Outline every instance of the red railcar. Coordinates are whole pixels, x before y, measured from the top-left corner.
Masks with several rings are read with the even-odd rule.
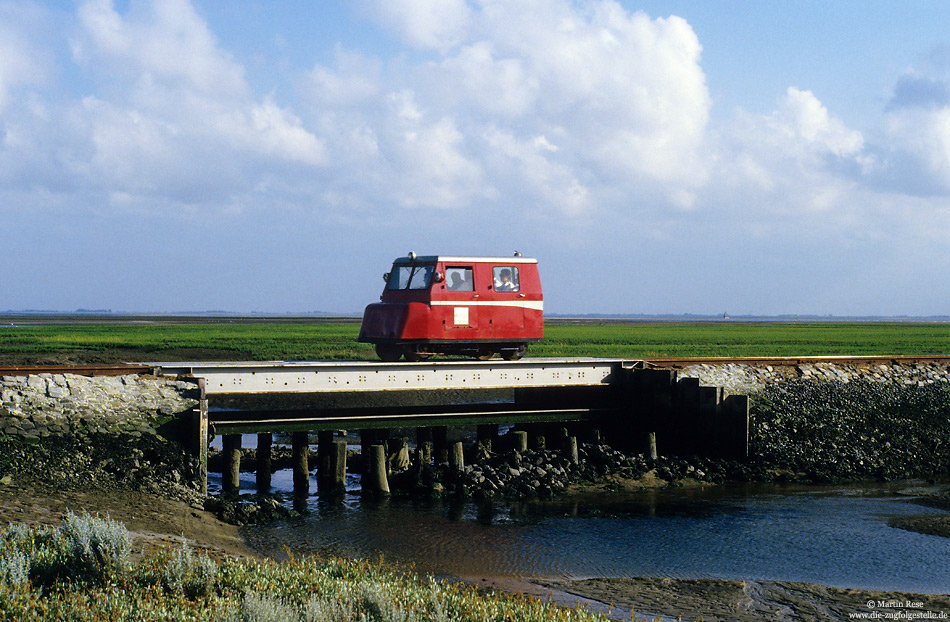
[[[498,354],[509,361],[523,357],[529,343],[540,341],[543,335],[543,298],[536,259],[519,256],[498,257],[419,256],[411,254],[395,259],[391,272],[384,275],[386,283],[379,302],[366,306],[358,340],[374,344],[378,357],[392,362],[403,356],[408,360],[423,360],[433,354],[465,355],[486,359]]]

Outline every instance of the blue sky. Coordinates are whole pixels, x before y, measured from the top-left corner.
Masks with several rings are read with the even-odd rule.
[[[391,258],[408,253],[506,255],[516,250],[539,259],[549,313],[947,315],[950,285],[950,11],[943,2],[658,2],[535,0],[369,0],[309,2],[178,0],[0,2],[0,309],[110,308],[118,311],[357,312],[378,297]]]

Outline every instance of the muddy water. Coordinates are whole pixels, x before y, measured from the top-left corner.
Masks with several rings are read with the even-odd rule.
[[[363,499],[358,492],[358,476],[350,476],[348,495],[333,501],[310,497],[308,517],[269,526],[244,529],[252,547],[280,559],[288,552],[370,557],[414,565],[419,572],[448,576],[539,577],[583,578],[594,577],[649,577],[797,581],[840,587],[944,594],[950,585],[950,539],[918,534],[887,526],[891,517],[939,514],[943,512],[911,503],[915,495],[948,490],[947,486],[908,484],[838,487],[787,487],[767,486],[678,488],[636,493],[604,493],[546,503],[421,502],[395,498],[378,501]],[[289,491],[292,487],[290,473],[275,473],[274,486]],[[241,488],[253,489],[253,474],[246,474]]]

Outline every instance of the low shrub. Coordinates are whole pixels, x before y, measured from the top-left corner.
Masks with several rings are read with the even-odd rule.
[[[102,579],[126,569],[132,549],[132,538],[124,525],[107,517],[90,516],[85,510],[80,517],[69,511],[63,521],[61,532],[66,548],[72,559],[72,565],[79,574],[85,573],[96,579]]]
[[[181,547],[175,550],[165,569],[164,584],[169,591],[192,598],[209,594],[212,590],[217,573],[217,564],[206,555],[202,554],[195,555],[187,544],[183,543]]]
[[[228,619],[228,622],[300,622],[300,616],[295,607],[281,598],[249,592],[244,597],[238,611]]]
[[[30,565],[30,561],[22,551],[16,550],[12,550],[0,555],[0,583],[17,588],[24,586],[29,581]]]

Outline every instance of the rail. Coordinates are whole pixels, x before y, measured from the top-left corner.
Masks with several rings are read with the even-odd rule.
[[[10,365],[0,366],[0,376],[25,376],[43,374],[69,374],[85,376],[110,376],[133,375],[144,375],[153,373],[154,369],[152,366],[139,364],[83,364],[81,365]]]
[[[935,362],[944,363],[950,362],[950,355],[825,355],[823,356],[779,356],[767,357],[763,356],[737,357],[656,357],[643,359],[644,365],[648,367],[665,368],[678,368],[701,364],[717,365],[736,364],[786,366],[792,366],[823,363],[840,364],[875,364],[892,363],[911,364]]]

